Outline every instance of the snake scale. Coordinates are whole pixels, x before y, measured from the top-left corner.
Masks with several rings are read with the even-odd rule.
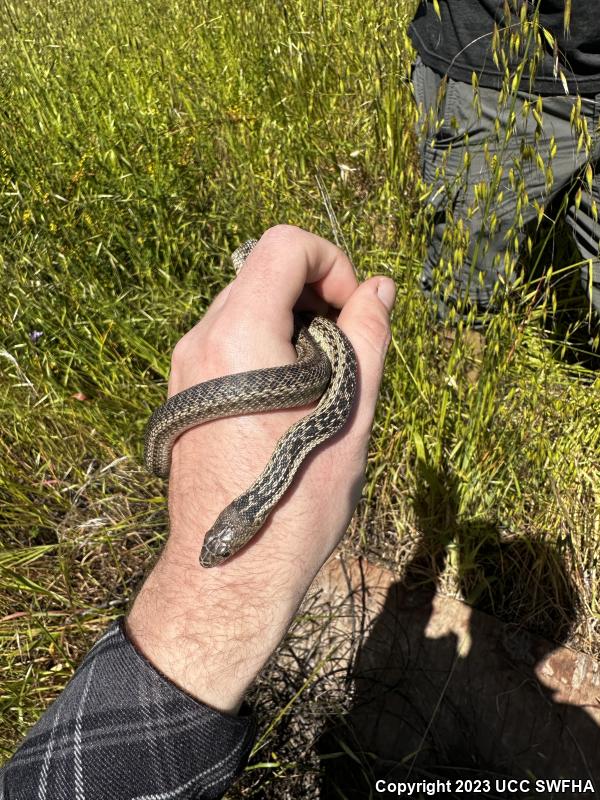
[[[176,439],[188,429],[213,419],[249,413],[300,406],[320,398],[316,408],[290,427],[277,443],[271,457],[263,471],[250,487],[223,510],[205,535],[199,559],[202,567],[212,567],[222,563],[248,543],[264,524],[272,510],[289,487],[302,462],[311,451],[341,430],[350,415],[356,392],[356,357],[349,339],[334,322],[320,315],[308,320],[295,314],[294,344],[298,360],[292,365],[248,371],[206,381],[174,395],[152,413],[145,432],[144,461],[150,472],[168,478],[172,447]],[[238,272],[257,241],[248,240],[232,254],[232,262]]]

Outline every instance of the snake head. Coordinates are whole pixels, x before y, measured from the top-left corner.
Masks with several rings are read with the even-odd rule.
[[[216,566],[222,563],[233,554],[231,549],[226,542],[220,541],[206,541],[208,533],[201,550],[199,559],[201,566],[208,568]]]
[[[247,524],[230,505],[220,514],[205,536],[199,559],[201,565],[206,568],[217,566],[236,553],[249,539],[253,535],[254,530],[250,531]]]

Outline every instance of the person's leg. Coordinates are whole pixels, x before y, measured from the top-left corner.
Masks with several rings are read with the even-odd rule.
[[[540,116],[538,107],[533,114],[537,98],[521,93],[499,108],[500,93],[492,89],[479,88],[475,105],[473,87],[449,79],[443,99],[439,98],[442,77],[418,62],[412,76],[416,98],[421,107],[422,135],[420,143],[423,177],[431,188],[428,201],[432,217],[429,245],[421,277],[422,290],[434,299],[439,318],[466,316],[470,310],[481,314],[498,307],[502,296],[517,276],[516,265],[524,227],[552,197],[569,185],[588,157],[584,149],[577,152],[577,135],[572,130],[571,113],[576,97],[544,97]],[[582,113],[589,113],[589,101],[584,101]]]
[[[591,307],[600,318],[600,224],[598,220],[600,213],[600,166],[597,161],[590,164],[592,171],[591,176],[584,169],[581,177],[579,203],[574,202],[577,195],[577,187],[574,192],[573,201],[568,208],[567,221],[572,229],[574,238],[583,259],[587,260],[581,269],[581,282]],[[600,96],[597,102],[600,109]],[[591,177],[591,186],[589,181]]]

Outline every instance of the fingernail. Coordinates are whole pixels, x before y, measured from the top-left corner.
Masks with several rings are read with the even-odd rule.
[[[394,305],[396,294],[396,287],[392,279],[386,278],[381,278],[378,283],[377,292],[378,297],[384,305],[389,313],[392,309]]]

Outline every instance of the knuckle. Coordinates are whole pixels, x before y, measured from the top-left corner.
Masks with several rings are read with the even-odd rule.
[[[225,329],[220,325],[213,325],[202,330],[201,335],[197,331],[193,336],[191,331],[176,343],[171,355],[171,374],[185,386],[235,371],[236,350],[240,347],[232,336],[232,331]]]
[[[269,227],[262,235],[261,240],[276,245],[278,244],[289,243],[290,239],[298,236],[300,230],[297,226],[283,223]]]
[[[172,367],[179,367],[188,360],[190,348],[189,339],[187,334],[180,339],[176,343],[172,351],[171,358],[171,363]]]

